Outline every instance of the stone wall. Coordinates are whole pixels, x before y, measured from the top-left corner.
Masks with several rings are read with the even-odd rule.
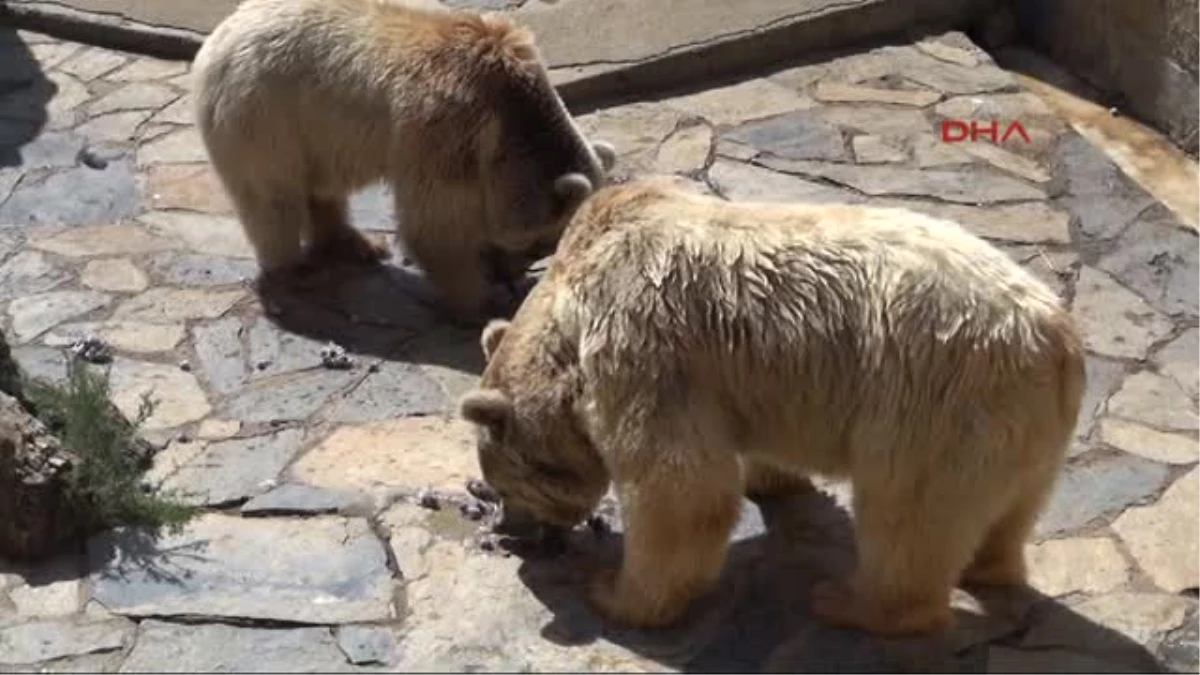
[[[1197,0],[1014,0],[1023,39],[1103,90],[1120,95],[1125,110],[1157,127],[1190,154],[1197,154],[1198,89],[1197,84]]]

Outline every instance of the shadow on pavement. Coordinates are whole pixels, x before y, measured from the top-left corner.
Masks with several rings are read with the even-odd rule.
[[[854,555],[850,517],[829,496],[815,492],[758,503],[766,532],[732,544],[718,591],[697,602],[681,626],[661,631],[626,630],[606,625],[589,609],[584,598],[590,576],[600,567],[615,567],[620,557],[621,535],[575,535],[569,553],[557,558],[523,554],[520,579],[555,616],[541,631],[545,639],[564,645],[585,645],[602,639],[673,669],[689,672],[986,672],[990,645],[1010,656],[1038,625],[1051,644],[1025,645],[1039,650],[1035,666],[1054,672],[1091,672],[1107,663],[1112,672],[1162,672],[1152,654],[1129,638],[1097,624],[1032,589],[956,594],[956,628],[947,635],[884,640],[855,631],[836,629],[815,621],[809,610],[809,594],[813,583],[830,575],[846,574],[853,566]],[[1022,672],[1020,663],[992,664]],[[1055,654],[1065,654],[1061,663],[1054,662]]]
[[[473,375],[481,374],[483,366],[478,339],[481,326],[466,326],[450,323],[439,311],[431,289],[419,272],[413,268],[390,263],[371,267],[342,267],[317,270],[297,280],[280,283],[259,281],[257,290],[269,319],[281,329],[314,340],[335,342],[354,355],[441,366]],[[533,284],[527,279],[510,286],[496,285],[493,290],[498,317],[510,317]]]
[[[21,147],[35,138],[46,124],[48,118],[47,105],[57,92],[57,86],[45,77],[38,62],[13,28],[0,28],[0,169],[20,165],[22,161],[20,151]],[[0,202],[8,195],[0,194]]]

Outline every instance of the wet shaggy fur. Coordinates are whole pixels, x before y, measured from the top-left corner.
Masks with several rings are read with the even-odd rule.
[[[996,249],[952,223],[903,210],[840,205],[729,203],[648,180],[601,189],[576,212],[548,272],[510,322],[492,322],[482,336],[488,362],[480,388],[462,399],[461,414],[477,426],[481,469],[508,509],[561,527],[575,524],[590,512],[612,481],[621,500],[626,536],[620,573],[599,580],[592,597],[601,612],[622,623],[647,627],[673,624],[719,577],[742,492],[767,496],[796,490],[810,473],[852,479],[859,561],[849,579],[831,580],[813,589],[814,612],[833,623],[885,634],[924,633],[950,626],[949,594],[957,584],[1012,585],[1025,581],[1023,545],[1060,471],[1077,417],[1085,381],[1080,339],[1070,316],[1052,291]]]
[[[408,254],[420,265],[449,308],[462,315],[477,316],[488,295],[489,257],[497,249],[516,261],[529,249],[556,242],[571,213],[585,196],[601,184],[616,155],[606,143],[588,144],[551,86],[530,32],[500,16],[422,9],[379,0],[245,0],[206,40],[195,59],[196,119],[211,161],[232,199],[264,272],[290,271],[305,260],[371,263],[387,255],[348,224],[347,195],[382,178],[394,188],[399,233]]]

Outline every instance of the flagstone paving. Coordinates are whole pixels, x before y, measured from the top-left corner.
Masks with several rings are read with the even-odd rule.
[[[588,571],[617,554],[618,525],[576,533],[565,552],[509,551],[482,531],[489,507],[468,494],[465,483],[478,474],[468,429],[452,416],[454,400],[472,385],[482,365],[475,333],[438,324],[418,276],[405,267],[330,273],[325,284],[292,296],[262,300],[251,290],[256,266],[190,122],[186,66],[8,31],[0,39],[0,315],[15,356],[32,376],[62,378],[65,344],[92,333],[110,343],[116,405],[132,416],[145,392],[160,402],[144,431],[161,449],[147,480],[182,493],[204,513],[177,533],[121,530],[96,536],[83,551],[33,567],[0,565],[0,670],[317,670],[819,670],[1134,671],[1197,671],[1197,429],[1197,235],[962,36],[955,34],[803,65],[707,90],[607,108],[580,117],[583,129],[618,146],[620,177],[665,171],[724,198],[887,204],[960,219],[1052,285],[1072,307],[1087,335],[1089,386],[1070,464],[1029,548],[1034,591],[990,597],[956,596],[959,627],[944,638],[883,641],[814,624],[805,607],[812,580],[851,562],[844,484],[788,501],[747,505],[721,586],[678,630],[628,632],[604,626],[580,599]],[[945,118],[1022,123],[1030,138],[998,144],[942,143],[939,122]],[[389,229],[386,194],[375,188],[354,203],[359,226],[378,237]],[[321,350],[331,340],[348,350],[350,368],[325,368]]]

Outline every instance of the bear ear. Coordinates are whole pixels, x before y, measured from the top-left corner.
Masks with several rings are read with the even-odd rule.
[[[616,163],[617,155],[615,147],[610,143],[603,141],[596,141],[592,143],[593,150],[601,163],[602,167],[606,172],[612,170]]]
[[[584,175],[580,173],[568,173],[556,178],[554,185],[554,189],[557,194],[569,203],[574,204],[581,202],[592,192],[593,188],[591,181]]]
[[[464,395],[460,402],[459,406],[462,417],[471,422],[487,429],[496,437],[500,436],[513,414],[513,406],[511,400],[501,391],[494,389],[480,389]]]
[[[482,332],[481,339],[481,346],[486,361],[490,362],[494,353],[510,327],[510,322],[502,319],[494,319],[488,323]]]

